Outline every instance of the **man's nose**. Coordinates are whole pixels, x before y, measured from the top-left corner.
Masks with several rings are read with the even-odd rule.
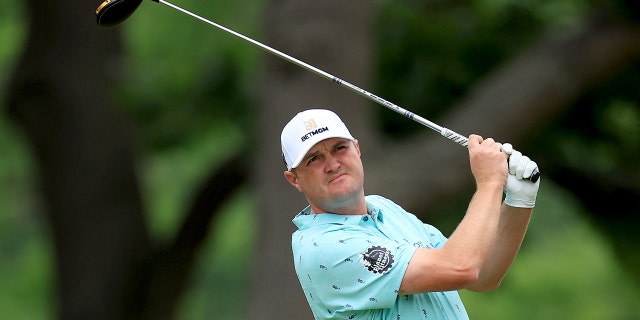
[[[340,166],[341,165],[337,158],[336,159],[333,155],[329,154],[326,159],[326,169],[328,172],[337,170]]]

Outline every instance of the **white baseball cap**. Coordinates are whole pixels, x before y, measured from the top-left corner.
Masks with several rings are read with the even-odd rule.
[[[308,151],[317,143],[323,140],[331,138],[341,138],[354,140],[346,126],[334,112],[323,109],[310,109],[299,113],[288,122],[282,130],[281,139],[281,145],[284,160],[289,171],[298,166]]]

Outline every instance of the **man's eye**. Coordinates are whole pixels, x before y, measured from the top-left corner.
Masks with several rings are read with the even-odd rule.
[[[309,158],[307,162],[307,164],[309,164],[317,160],[319,158],[316,156],[312,156],[314,157]]]

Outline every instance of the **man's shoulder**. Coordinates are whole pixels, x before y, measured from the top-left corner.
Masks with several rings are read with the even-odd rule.
[[[374,195],[367,195],[365,198],[369,211],[376,210],[399,212],[403,212],[402,213],[406,212],[402,207],[393,201],[387,198],[380,195]]]
[[[310,234],[327,234],[339,230],[345,230],[360,229],[359,223],[363,216],[364,215],[342,215],[336,214],[325,213],[321,214],[301,215],[295,217],[293,221],[298,228],[295,232],[299,234],[301,233]]]
[[[374,204],[390,204],[398,206],[397,205],[397,204],[391,200],[383,196],[375,194],[373,194],[365,196],[365,200],[369,205],[369,203]]]

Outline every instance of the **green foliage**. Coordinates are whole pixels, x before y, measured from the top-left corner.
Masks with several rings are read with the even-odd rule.
[[[257,230],[254,205],[248,192],[243,192],[232,204],[225,213],[222,220],[203,250],[188,291],[179,307],[178,319],[185,320],[213,319],[238,320],[246,320],[249,309],[246,302],[250,299],[251,276],[255,263],[253,246]]]
[[[562,117],[558,117],[555,124],[550,128],[544,131],[538,139],[546,149],[551,150],[575,168],[583,167],[601,175],[615,177],[620,180],[628,179],[626,168],[634,168],[640,156],[640,93],[637,89],[637,85],[640,81],[640,63],[636,63],[625,72],[606,83],[591,90],[577,101],[574,105],[575,112],[571,112]]]
[[[377,53],[378,77],[376,90],[380,95],[413,112],[429,119],[435,119],[444,112],[450,110],[452,104],[462,98],[474,82],[488,73],[506,58],[518,52],[544,30],[571,24],[586,10],[586,1],[581,0],[563,1],[550,1],[532,0],[526,1],[487,0],[474,2],[468,1],[457,2],[443,1],[386,1],[382,3],[375,27],[375,34]],[[421,129],[420,125],[408,125],[405,119],[388,115],[393,112],[382,108],[378,112],[382,129],[390,135],[400,137]]]
[[[252,266],[253,247],[257,230],[254,216],[255,212],[254,204],[248,190],[243,190],[224,207],[216,228],[211,230],[210,236],[199,253],[193,276],[178,308],[177,319],[189,320],[218,318],[232,320],[246,319],[246,304],[249,294]],[[194,192],[210,170],[225,157],[233,153],[242,142],[243,133],[237,131],[237,127],[230,123],[208,128],[207,132],[188,142],[177,145],[172,148],[155,152],[146,159],[142,179],[149,215],[147,220],[153,237],[160,242],[170,240],[178,227]]]
[[[20,320],[43,319],[53,318],[53,286],[52,249],[47,245],[48,241],[44,228],[34,221],[5,221],[0,223],[0,229],[3,234],[0,238],[0,247],[2,248],[0,270],[0,279],[2,286],[0,293],[0,312],[3,318]]]
[[[182,217],[180,213],[186,212],[194,194],[209,172],[215,168],[218,163],[238,150],[238,145],[244,143],[243,135],[233,123],[219,123],[215,126],[211,126],[195,138],[182,143],[170,149],[155,152],[145,158],[141,179],[143,196],[149,213],[148,222],[153,237],[162,240],[170,239],[174,235]]]
[[[41,213],[40,203],[34,177],[35,170],[24,140],[6,118],[0,116],[0,148],[2,154],[0,160],[0,314],[3,318],[20,320],[49,319],[53,314],[53,261],[50,237]]]
[[[208,132],[210,126],[224,125],[233,122],[250,128],[252,111],[251,98],[253,91],[259,50],[247,43],[211,26],[161,4],[144,2],[138,10],[146,13],[133,16],[121,27],[126,28],[126,42],[129,53],[125,62],[126,70],[117,98],[125,114],[134,120],[140,131],[145,147],[159,150],[175,147]],[[197,2],[177,1],[173,3],[208,19],[259,40],[259,23],[263,1],[250,0],[242,3],[223,1]]]
[[[20,1],[10,0],[0,2],[0,92],[0,167],[0,314],[2,318],[19,320],[46,319],[53,318],[53,272],[52,249],[50,245],[49,234],[40,212],[40,202],[35,181],[35,172],[25,140],[4,115],[6,108],[3,104],[6,85],[13,67],[13,61],[18,58],[25,34]]]
[[[471,318],[485,319],[631,319],[640,313],[640,306],[636,303],[640,298],[640,291],[631,284],[629,276],[619,265],[606,238],[602,237],[590,223],[583,218],[582,207],[571,196],[546,179],[539,195],[539,201],[521,251],[499,289],[486,293],[460,292]]]
[[[12,67],[11,62],[16,58],[19,53],[19,48],[24,38],[25,31],[20,19],[22,14],[20,10],[19,1],[13,0],[0,1],[0,84],[0,88],[3,88]],[[0,108],[2,111],[5,108]]]

